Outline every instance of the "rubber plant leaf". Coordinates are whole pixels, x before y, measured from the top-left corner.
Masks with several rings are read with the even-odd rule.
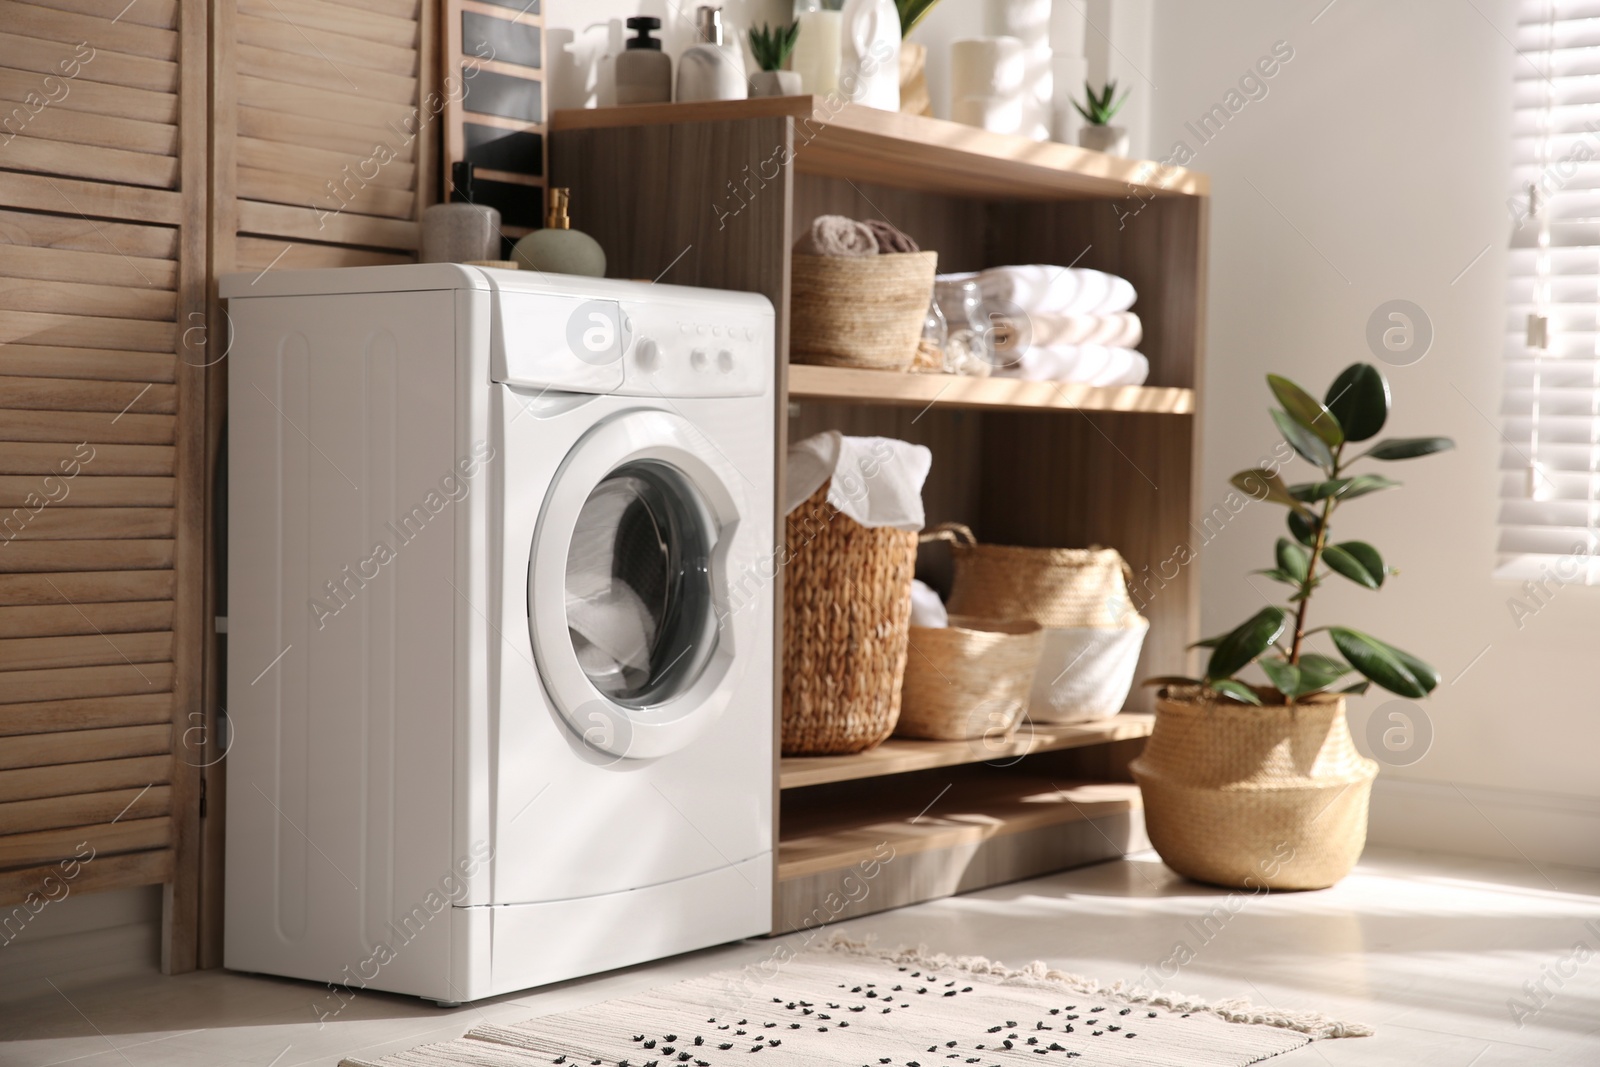
[[[1284,695],[1292,698],[1299,693],[1301,685],[1301,672],[1298,667],[1279,657],[1267,657],[1260,660],[1259,664],[1271,683]]]
[[[1278,570],[1288,575],[1297,583],[1304,582],[1309,573],[1310,555],[1303,547],[1285,538],[1279,538],[1276,543],[1275,555]]]
[[[1222,641],[1214,648],[1206,670],[1206,678],[1215,689],[1217,680],[1228,678],[1258,657],[1278,640],[1287,625],[1288,614],[1283,608],[1268,606],[1223,637]]]
[[[1331,448],[1338,447],[1346,438],[1338,420],[1329,409],[1293,382],[1283,376],[1268,374],[1267,380],[1273,393],[1288,414],[1298,423],[1316,435]]]
[[[1333,455],[1327,444],[1317,435],[1297,422],[1284,411],[1273,409],[1269,414],[1285,439],[1301,457],[1326,471],[1331,471],[1334,463]]]
[[[1382,688],[1401,696],[1416,698],[1424,697],[1438,685],[1441,679],[1438,672],[1422,660],[1366,634],[1344,627],[1330,627],[1328,631],[1336,646],[1357,671]]]
[[[1369,439],[1381,431],[1389,413],[1391,396],[1389,386],[1382,373],[1370,364],[1356,363],[1347,368],[1331,384],[1326,395],[1326,406],[1335,415],[1344,431],[1346,441],[1360,441]]]
[[[1211,688],[1249,705],[1261,706],[1262,702],[1258,695],[1245,684],[1229,679],[1225,679],[1212,683]]]
[[[1343,543],[1324,547],[1323,559],[1333,571],[1368,589],[1377,590],[1382,586],[1384,573],[1380,559],[1376,572],[1368,567],[1369,560],[1364,560],[1350,551],[1348,545],[1353,543]]]
[[[1297,511],[1290,511],[1287,518],[1289,529],[1297,541],[1308,548],[1314,547],[1317,532],[1320,527],[1320,519],[1314,515],[1310,515]]]
[[[1444,437],[1421,437],[1414,438],[1384,439],[1363,455],[1371,458],[1388,461],[1411,459],[1454,449],[1454,440]]]
[[[1294,497],[1275,472],[1263,467],[1258,467],[1236,473],[1230,480],[1231,484],[1256,500],[1275,503],[1289,507],[1293,510],[1305,512],[1303,505]]]

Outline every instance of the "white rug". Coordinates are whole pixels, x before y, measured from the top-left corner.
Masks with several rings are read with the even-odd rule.
[[[346,1059],[344,1067],[729,1067],[843,1067],[935,1067],[943,1064],[1000,1067],[1078,1060],[1087,1067],[1235,1067],[1259,1062],[1321,1038],[1366,1036],[1371,1030],[1318,1015],[1258,1012],[1242,1001],[1209,1004],[1117,985],[1108,987],[1037,964],[1015,971],[979,958],[882,951],[839,939],[829,947],[784,958],[781,945],[770,961],[511,1026],[480,1026],[455,1041],[419,1047],[378,1060]]]

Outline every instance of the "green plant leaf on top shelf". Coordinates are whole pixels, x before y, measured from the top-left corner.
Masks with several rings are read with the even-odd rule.
[[[1263,467],[1258,467],[1236,473],[1229,482],[1254,499],[1284,505],[1296,511],[1305,512],[1303,504],[1293,496],[1276,472]]]
[[[1344,627],[1329,627],[1328,632],[1339,650],[1360,673],[1382,688],[1405,697],[1421,698],[1436,688],[1441,679],[1439,673],[1424,661],[1364,633]]]
[[[1217,680],[1226,679],[1257,658],[1278,639],[1287,625],[1288,613],[1282,608],[1271,606],[1263,609],[1240,626],[1223,637],[1213,650],[1206,671],[1206,679],[1215,689]]]
[[[1275,550],[1277,569],[1288,575],[1297,583],[1304,582],[1309,573],[1310,563],[1310,556],[1303,547],[1285,538],[1278,538]]]
[[[1286,440],[1301,457],[1326,471],[1333,467],[1333,455],[1327,444],[1317,435],[1303,426],[1285,412],[1273,409],[1269,414]]]
[[[896,6],[900,21],[902,38],[909,34],[931,10],[939,0],[896,0]]]
[[[1290,380],[1281,376],[1269,374],[1267,380],[1274,395],[1293,420],[1313,433],[1331,448],[1336,448],[1346,440],[1339,421],[1328,408]]]
[[[1372,545],[1358,541],[1350,541],[1324,547],[1324,557],[1330,568],[1341,575],[1369,589],[1376,590],[1381,588],[1388,571],[1379,552]]]
[[[1231,679],[1224,679],[1212,683],[1211,688],[1242,702],[1259,707],[1262,703],[1260,697],[1245,684]]]
[[[1416,458],[1453,449],[1455,444],[1452,439],[1444,437],[1421,437],[1416,438],[1386,439],[1367,451],[1363,456],[1386,461],[1392,461]]]
[[[752,54],[763,71],[776,71],[781,69],[794,49],[800,28],[797,20],[785,26],[772,27],[765,23],[759,28],[751,27],[748,34]]]
[[[1345,369],[1330,386],[1326,395],[1326,407],[1334,413],[1348,441],[1363,441],[1375,436],[1385,424],[1391,403],[1389,386],[1382,374],[1370,364],[1356,363]]]
[[[1128,92],[1124,92],[1122,97],[1113,102],[1116,86],[1116,80],[1110,80],[1103,86],[1103,91],[1097,94],[1089,82],[1085,81],[1084,86],[1086,101],[1083,105],[1073,100],[1073,106],[1086,121],[1095,126],[1107,126],[1129,96]]]

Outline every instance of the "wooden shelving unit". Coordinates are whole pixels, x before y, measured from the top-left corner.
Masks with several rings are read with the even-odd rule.
[[[1201,378],[1208,181],[1195,172],[806,97],[556,112],[551,119],[552,184],[573,188],[576,223],[605,247],[614,276],[760,292],[778,311],[778,426],[789,442],[825,429],[902,438],[930,447],[935,463],[923,495],[929,523],[960,520],[988,542],[1046,547],[1102,544],[1117,547],[1135,571],[1135,599],[1152,624],[1138,670],[1144,675],[1186,672],[1198,621],[1195,576],[1172,562],[1195,535],[1196,387]],[[1123,714],[1101,724],[1034,728],[999,746],[893,740],[854,756],[775,759],[779,785],[774,804],[779,846],[773,928],[776,933],[1108,858],[1145,844],[1138,797],[1125,769],[1150,729],[1148,693],[1136,690]],[[886,218],[938,253],[941,272],[963,271],[1009,263],[1075,264],[1121,275],[1137,290],[1149,382],[1130,389],[788,365],[789,253],[797,230],[822,213]],[[949,556],[931,547],[919,562],[919,577],[948,592]]]
[[[792,400],[827,400],[840,402],[924,407],[938,402],[949,407],[982,410],[1066,410],[1134,412],[1152,414],[1193,414],[1194,405],[1193,389],[1152,387],[1098,387],[1073,383],[1032,381],[1004,378],[980,378],[941,374],[906,374],[858,369],[797,365],[790,367],[788,396]]]
[[[1147,737],[1153,728],[1154,716],[1148,713],[1126,712],[1103,721],[1068,725],[1024,725],[1009,738],[949,742],[893,738],[866,752],[842,756],[806,756],[781,758],[779,775],[780,790],[784,790],[978,763],[1008,765],[1030,755]]]

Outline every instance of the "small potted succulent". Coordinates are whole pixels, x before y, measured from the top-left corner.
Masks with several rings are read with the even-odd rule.
[[[1084,103],[1073,102],[1073,106],[1087,123],[1079,131],[1078,138],[1081,147],[1118,156],[1126,156],[1129,146],[1128,133],[1124,127],[1111,125],[1111,121],[1127,99],[1128,93],[1124,92],[1120,98],[1116,97],[1116,80],[1109,80],[1098,94],[1086,80],[1084,87],[1086,98]]]
[[[753,27],[748,31],[752,54],[761,69],[749,76],[749,96],[754,97],[768,97],[798,95],[802,90],[802,78],[798,72],[782,69],[793,51],[801,27],[796,20],[787,26],[772,27],[765,23],[758,29]]]
[[[1235,474],[1231,484],[1261,502],[1286,508],[1288,536],[1277,539],[1272,567],[1256,572],[1287,588],[1286,604],[1270,604],[1233,630],[1198,643],[1210,652],[1203,677],[1155,677],[1144,684],[1160,686],[1154,732],[1131,769],[1142,790],[1149,838],[1168,866],[1189,878],[1230,887],[1304,889],[1331,886],[1349,872],[1365,845],[1368,798],[1377,766],[1354,749],[1345,715],[1345,697],[1375,685],[1405,698],[1422,699],[1439,684],[1439,672],[1417,657],[1349,626],[1310,626],[1312,597],[1326,580],[1347,580],[1367,590],[1379,591],[1394,572],[1377,549],[1364,541],[1333,539],[1332,521],[1348,502],[1400,485],[1383,474],[1353,469],[1364,461],[1398,462],[1449,450],[1454,443],[1446,437],[1387,438],[1357,453],[1355,446],[1378,435],[1391,409],[1389,384],[1374,366],[1356,363],[1339,375],[1320,402],[1288,379],[1269,374],[1267,383],[1282,408],[1270,411],[1274,423],[1295,454],[1318,469],[1312,481],[1286,485],[1275,469],[1260,467]],[[1237,675],[1254,663],[1267,684],[1248,684]],[[1325,634],[1337,656],[1311,650],[1311,640]]]

